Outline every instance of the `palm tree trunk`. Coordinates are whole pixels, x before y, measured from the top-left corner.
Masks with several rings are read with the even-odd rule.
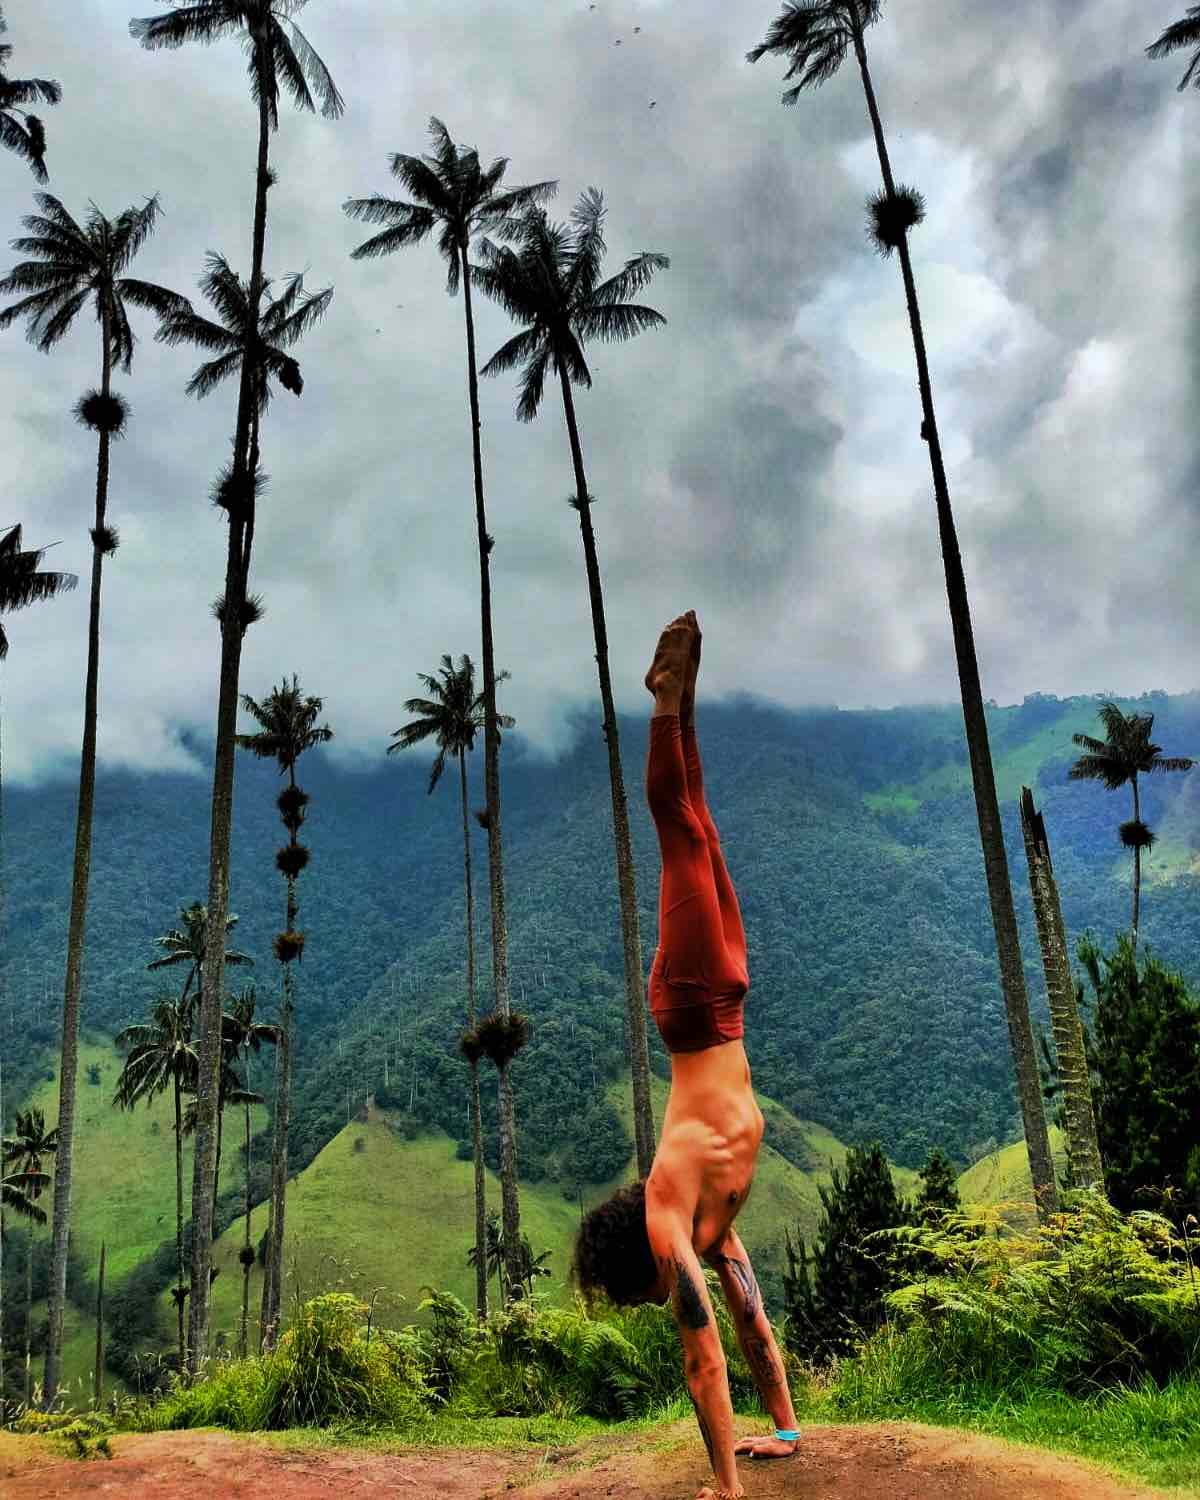
[[[1132,946],[1135,953],[1138,939],[1140,904],[1140,846],[1135,845],[1134,854],[1133,901],[1132,918]],[[1140,824],[1140,800],[1136,773],[1133,774],[1132,781],[1134,804],[1134,821]]]
[[[6,1388],[5,1383],[4,1318],[3,1248],[5,1235],[5,1221],[3,1203],[3,1188],[0,1184],[0,1425],[4,1424]],[[5,1114],[3,1104],[3,1059],[0,1055],[0,1140],[4,1134]],[[0,1150],[0,1183],[5,1175],[3,1154]]]
[[[1035,1049],[984,711],[966,587],[935,418],[927,360],[907,240],[902,236],[898,247],[917,364],[925,434],[929,445],[939,528],[973,786],[1013,1062],[1038,1215],[1043,1220],[1057,1210],[1057,1191],[1036,1061]],[[867,63],[861,28],[854,26],[854,41],[886,189],[893,196],[895,188]]]
[[[190,1373],[197,1373],[200,1355],[208,1346],[211,1250],[215,1179],[215,1147],[221,1055],[221,1018],[235,759],[235,739],[243,629],[242,613],[247,591],[254,510],[253,480],[247,462],[263,274],[269,137],[268,91],[259,77],[259,138],[249,303],[254,326],[250,344],[242,365],[234,445],[234,471],[245,481],[230,517],[225,586],[225,618],[221,627],[221,657],[211,817],[208,922],[202,977],[198,1046],[197,1109],[193,1170],[190,1335]]]
[[[45,1409],[49,1410],[56,1397],[60,1373],[66,1294],[67,1258],[70,1230],[79,1021],[91,851],[97,739],[101,580],[106,547],[104,534],[109,472],[110,432],[100,431],[98,452],[83,733],[66,963],[59,1083],[58,1145],[54,1183],[52,1243],[48,1307],[48,1338],[43,1381]],[[111,308],[105,298],[102,315],[103,367],[101,391],[107,397],[111,392]]]
[[[465,243],[460,248],[468,349],[468,373],[478,542],[481,578],[481,611],[485,707],[485,793],[486,797],[493,968],[494,1010],[507,1017],[511,1010],[508,969],[506,910],[502,852],[499,768],[499,732],[496,720],[496,686],[491,609],[489,556],[492,544],[486,530],[481,458],[479,405],[470,275]],[[506,1241],[516,1245],[520,1238],[516,1145],[515,1101],[509,1066],[498,1068],[499,1106],[499,1132],[503,1229]],[[520,1268],[514,1257],[510,1269],[514,1273]]]
[[[32,1327],[32,1271],[34,1244],[34,1226],[30,1221],[26,1249],[26,1298],[25,1339],[25,1373],[24,1396],[26,1407],[32,1406],[32,1382],[31,1359]]]
[[[99,1409],[103,1386],[103,1322],[106,1245],[102,1240],[98,1274],[96,1313],[96,1338],[94,1364],[94,1377],[93,1408]]]
[[[1074,1182],[1103,1191],[1103,1177],[1086,1056],[1059,897],[1043,823],[1034,806],[1031,790],[1022,788],[1021,813],[1033,906],[1043,962],[1059,1076],[1062,1083],[1070,1163]]]
[[[476,1282],[477,1318],[484,1322],[487,1317],[487,1278],[485,1258],[486,1236],[485,1188],[480,1109],[481,1104],[477,1059],[470,1062],[475,1206]],[[467,781],[465,767],[465,752],[461,748],[459,752],[465,875],[467,954],[468,1026],[473,1031],[476,1021],[474,927],[474,911],[468,813]]]
[[[272,1103],[272,1121],[271,1184],[267,1199],[268,1207],[268,1219],[265,1246],[263,1282],[260,1299],[259,1354],[267,1352],[268,1311],[271,1301],[270,1286],[273,1268],[271,1248],[274,1239],[275,1185],[275,1145],[274,1122],[278,1117],[282,1040],[282,1016],[281,1012],[279,1033],[274,1056]]]
[[[654,1157],[654,1125],[650,1095],[646,1008],[634,865],[614,703],[608,661],[608,646],[599,568],[577,425],[566,370],[559,368],[577,490],[577,498],[588,583],[603,711],[603,730],[608,752],[618,883],[622,922],[636,1149],[639,1177],[648,1176]]]
[[[177,1072],[174,1079],[177,1230],[177,1284],[175,1297],[177,1308],[179,1354],[179,1369],[182,1374],[187,1368],[187,1352],[184,1309],[183,1194],[181,1089],[180,1080]]]
[[[248,1099],[245,1103],[245,1204],[244,1209],[245,1231],[243,1262],[243,1284],[242,1307],[239,1347],[241,1359],[246,1359],[248,1351],[248,1311],[251,1258],[249,1253],[251,1244],[251,1169],[252,1161],[250,1104]],[[250,1048],[247,1042],[246,1051],[246,1093],[251,1092],[250,1075]]]
[[[285,1225],[290,1104],[291,1053],[293,1002],[293,962],[283,964],[283,1012],[272,1163],[272,1190],[273,1212],[268,1254],[270,1269],[269,1297],[266,1307],[264,1347],[271,1350],[276,1346],[280,1322],[283,1250]],[[297,914],[294,877],[287,878],[286,931],[293,932]],[[295,786],[294,769],[289,776],[291,787]]]

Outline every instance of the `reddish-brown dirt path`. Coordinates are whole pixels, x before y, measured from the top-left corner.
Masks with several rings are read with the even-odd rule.
[[[57,1500],[62,1497],[117,1495],[135,1500],[353,1500],[499,1500],[508,1496],[535,1500],[690,1500],[708,1477],[702,1449],[685,1422],[638,1439],[636,1449],[616,1434],[567,1449],[379,1451],[301,1448],[213,1431],[125,1435],[112,1440],[114,1459],[64,1460],[51,1456],[42,1440],[0,1438],[0,1495],[5,1500]],[[748,1500],[1150,1500],[1166,1493],[1120,1482],[1089,1466],[969,1434],[904,1424],[807,1428],[797,1457],[776,1463],[741,1463]]]

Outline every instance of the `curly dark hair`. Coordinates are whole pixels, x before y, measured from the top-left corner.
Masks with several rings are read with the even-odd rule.
[[[601,1292],[617,1305],[628,1306],[652,1300],[659,1273],[646,1230],[645,1179],[619,1190],[583,1218],[576,1240],[570,1276],[589,1303]]]

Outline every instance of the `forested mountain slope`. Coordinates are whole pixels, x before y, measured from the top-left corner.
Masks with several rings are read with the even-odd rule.
[[[915,1165],[933,1143],[962,1159],[987,1141],[1016,1135],[1009,1055],[959,708],[793,712],[741,701],[701,705],[699,724],[708,792],[743,908],[750,949],[748,1048],[758,1085],[799,1118],[819,1121],[845,1142],[878,1135],[894,1160]],[[312,867],[298,881],[307,950],[298,972],[298,1057],[294,1170],[310,1161],[372,1089],[411,1107],[415,1118],[465,1141],[466,1072],[454,1049],[464,1010],[461,821],[453,780],[426,797],[427,763],[382,754],[377,765],[351,771],[313,751],[305,765]],[[573,749],[553,764],[533,755],[515,732],[504,737],[503,792],[514,1001],[533,1017],[534,1041],[516,1064],[522,1175],[571,1184],[607,1181],[628,1157],[628,1135],[606,1092],[621,1070],[624,1044],[620,938],[605,754],[597,713],[580,722]],[[144,1013],[162,977],[146,973],[154,936],[173,924],[180,905],[206,897],[209,775],[104,773],[98,784],[84,1022],[107,1036]],[[1089,926],[1103,944],[1129,919],[1129,865],[1116,826],[1131,815],[1129,794],[1067,779],[1075,730],[1098,733],[1097,700],[1032,697],[1019,707],[989,710],[989,723],[1031,995],[1043,1014],[1042,986],[1015,798],[1022,782],[1032,785],[1045,817],[1071,938]],[[73,776],[32,789],[4,789],[6,899],[0,1024],[9,1108],[28,1095],[57,1043],[74,813]],[[1200,785],[1194,773],[1142,779],[1143,816],[1162,839],[1145,863],[1142,938],[1163,957],[1199,979]],[[232,984],[256,978],[266,1012],[273,1015],[278,973],[269,942],[282,923],[283,887],[272,860],[280,839],[273,768],[244,757],[238,769],[230,908],[241,916],[233,940],[257,958],[255,970],[228,971]],[[657,843],[639,788],[646,749],[646,718],[622,721],[647,969],[655,941]],[[1171,755],[1200,750],[1200,694],[1121,703],[1155,715],[1154,739]],[[484,834],[474,829],[481,1004],[490,971]],[[480,755],[471,769],[475,805],[482,805]],[[650,1028],[657,1069],[666,1062]]]

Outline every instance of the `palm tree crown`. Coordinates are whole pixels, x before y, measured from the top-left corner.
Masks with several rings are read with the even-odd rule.
[[[206,271],[199,284],[219,314],[219,323],[197,314],[189,303],[177,309],[160,327],[155,339],[173,346],[187,342],[217,354],[199,367],[187,386],[187,394],[203,398],[225,378],[238,372],[255,339],[255,323],[251,316],[249,285],[240,279],[220,254],[207,252]],[[271,396],[270,377],[275,376],[284,388],[299,396],[304,386],[297,360],[283,351],[297,342],[327,311],[333,296],[332,285],[319,293],[304,293],[302,272],[289,276],[286,290],[259,314],[254,365],[257,384],[255,399],[259,414],[265,413]],[[261,297],[269,297],[271,281],[264,279]]]
[[[1104,741],[1082,734],[1073,735],[1073,742],[1090,752],[1079,757],[1069,771],[1069,779],[1100,779],[1108,790],[1116,790],[1142,773],[1189,770],[1195,762],[1187,757],[1162,757],[1160,746],[1149,741],[1155,715],[1125,715],[1113,701],[1105,701],[1099,711],[1107,734]]]
[[[193,1039],[190,1009],[184,1000],[163,994],[154,1002],[151,1021],[125,1027],[115,1039],[116,1046],[129,1049],[112,1102],[116,1107],[131,1108],[143,1097],[149,1102],[175,1082],[183,1092],[194,1088],[197,1068],[197,1054]]]
[[[315,112],[314,89],[321,102],[321,113],[328,118],[339,118],[344,111],[344,100],[335,86],[328,69],[291,18],[306,6],[307,0],[195,0],[159,16],[130,19],[130,34],[147,49],[178,48],[192,42],[208,43],[238,35],[249,58],[248,71],[252,97],[257,105],[265,97],[271,128],[278,129],[278,97],[281,78],[297,107]]]
[[[589,387],[592,380],[580,345],[586,338],[623,339],[667,321],[658,311],[624,300],[644,287],[656,269],[670,267],[668,256],[645,251],[627,261],[622,271],[597,286],[597,279],[605,249],[602,228],[604,208],[600,190],[591,187],[582,194],[571,215],[574,231],[549,222],[544,210],[530,209],[521,220],[522,245],[519,253],[484,239],[479,247],[487,265],[470,265],[472,279],[489,295],[502,304],[515,321],[529,325],[497,351],[479,373],[488,376],[526,364],[517,415],[522,421],[532,421],[540,405],[547,367]]]
[[[785,80],[801,74],[800,81],[782,95],[782,103],[791,106],[807,86],[818,86],[833,76],[841,65],[855,36],[880,19],[881,0],[808,0],[805,4],[785,0],[783,12],[771,23],[764,42],[746,54],[747,61],[755,62],[768,53],[792,58]]]
[[[181,908],[179,915],[181,925],[154,939],[155,944],[164,950],[163,955],[147,964],[149,971],[182,964],[189,964],[189,971],[181,997],[181,1003],[186,1002],[193,983],[200,978],[204,959],[208,919],[207,906],[202,903],[193,903],[190,907]],[[237,965],[252,965],[254,961],[250,956],[237,950],[225,949],[225,963]],[[228,914],[225,920],[225,930],[228,934],[239,920],[237,914]]]
[[[16,611],[73,589],[79,580],[73,573],[40,571],[40,564],[46,549],[24,551],[21,546],[22,529],[19,524],[11,527],[0,539],[0,615]],[[6,659],[8,651],[8,638],[0,621],[0,660]]]
[[[318,697],[303,697],[294,674],[290,687],[286,679],[260,704],[249,695],[242,695],[243,706],[262,726],[258,734],[236,735],[236,744],[260,758],[276,758],[281,774],[292,771],[298,758],[308,749],[333,739],[333,730],[326,725],[317,726],[316,721],[323,709],[323,700]]]
[[[4,1162],[19,1163],[18,1171],[6,1180],[34,1204],[49,1181],[49,1175],[42,1171],[41,1160],[43,1156],[54,1154],[58,1148],[58,1128],[46,1131],[44,1111],[38,1108],[16,1113],[14,1136],[4,1137],[0,1147],[0,1156]],[[39,1223],[44,1223],[47,1216],[39,1209],[39,1215],[26,1215]],[[7,1192],[4,1203],[8,1206]]]
[[[1200,8],[1198,4],[1188,7],[1187,18],[1176,22],[1166,28],[1158,40],[1145,49],[1147,56],[1156,60],[1184,47],[1197,48],[1176,91],[1183,91],[1195,74],[1193,86],[1200,89]]]
[[[93,202],[85,229],[80,227],[57,198],[43,192],[34,196],[43,212],[21,220],[32,235],[11,240],[12,248],[41,258],[20,263],[0,282],[0,294],[29,293],[0,312],[0,329],[6,328],[18,317],[28,318],[27,338],[43,352],[49,352],[69,329],[86,303],[92,299],[100,322],[106,309],[110,316],[109,350],[113,361],[129,373],[135,339],[129,325],[126,303],[149,310],[161,318],[189,305],[186,298],[163,287],[122,275],[153,229],[160,209],[156,195],[139,208],[127,208],[115,221],[107,219]]]
[[[44,160],[45,142],[44,128],[40,118],[19,107],[25,104],[38,101],[52,105],[58,104],[62,97],[61,85],[53,81],[41,79],[11,80],[4,76],[12,50],[11,44],[3,43],[0,47],[0,143],[28,161],[37,180],[44,183],[49,179]],[[7,31],[7,23],[0,9],[0,35]]]
[[[476,149],[464,149],[460,154],[441,120],[431,116],[429,130],[436,144],[436,155],[422,158],[394,152],[390,157],[392,172],[419,202],[411,203],[382,196],[345,200],[344,212],[365,222],[388,226],[352,251],[352,259],[374,258],[421,242],[440,222],[439,251],[448,264],[447,292],[456,295],[460,280],[460,255],[475,234],[493,234],[504,240],[521,236],[520,213],[557,192],[557,181],[547,181],[497,192],[497,187],[508,165],[508,158],[499,158],[483,173]]]
[[[463,655],[456,671],[450,654],[443,654],[440,671],[441,681],[425,673],[417,674],[432,696],[428,699],[412,698],[404,703],[405,711],[421,716],[393,733],[394,743],[388,747],[388,753],[413,746],[435,735],[440,751],[432,766],[428,792],[433,792],[443,772],[447,755],[472,752],[476,733],[485,725],[485,695],[474,693],[473,663],[468,655]],[[511,716],[496,714],[497,726],[513,728],[516,721]],[[512,675],[506,671],[496,675],[497,684]]]

